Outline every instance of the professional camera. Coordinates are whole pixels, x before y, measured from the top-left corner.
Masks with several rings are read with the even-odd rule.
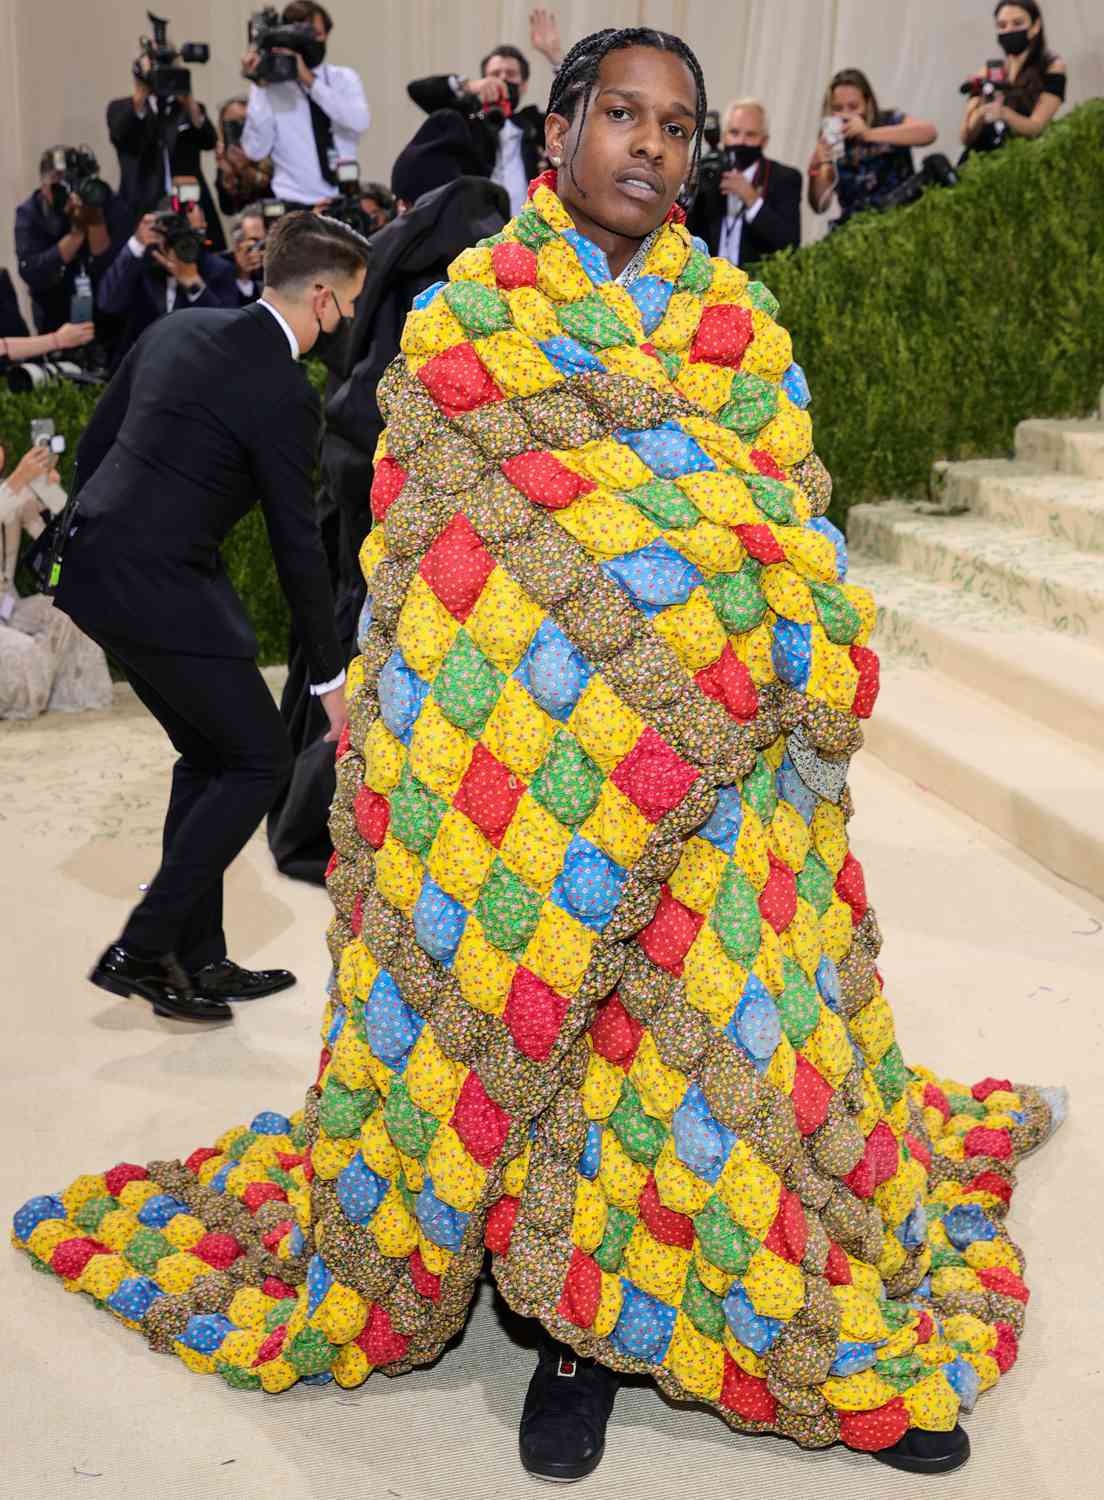
[[[259,53],[259,59],[253,71],[244,75],[251,81],[261,83],[292,82],[298,77],[297,57],[301,57],[308,68],[317,68],[324,58],[324,43],[318,39],[310,22],[282,23],[275,7],[267,7],[250,17],[247,32],[249,48]]]
[[[136,79],[148,86],[158,100],[159,114],[164,114],[173,107],[178,97],[192,94],[191,74],[186,67],[177,66],[178,62],[191,63],[206,63],[210,56],[210,47],[207,43],[186,42],[178,50],[167,41],[168,21],[147,11],[148,18],[153,29],[153,38],[142,36],[139,40],[139,56],[133,64],[133,72]],[[148,60],[148,70],[142,70],[142,60]]]
[[[359,162],[346,159],[336,162],[335,170],[338,181],[339,196],[328,204],[325,210],[327,216],[336,220],[368,238],[375,231],[375,227],[369,223],[360,205],[361,191]]]
[[[698,192],[718,189],[721,176],[729,171],[736,170],[740,167],[738,157],[739,147],[725,146],[702,157],[698,167]]]
[[[943,153],[933,153],[924,158],[918,171],[872,203],[872,207],[881,211],[903,206],[916,201],[929,186],[954,187],[961,180],[948,158]]]
[[[63,356],[52,355],[10,364],[6,373],[9,390],[16,394],[25,394],[60,381],[86,385],[101,385],[107,381],[106,371],[87,360],[80,360],[85,350],[74,350]]]
[[[88,208],[103,209],[111,196],[108,184],[98,176],[99,166],[96,156],[86,144],[78,147],[59,147],[53,153],[53,168],[63,175],[51,188],[51,206],[58,215],[64,214],[69,197],[75,193]]]
[[[190,224],[185,214],[174,209],[164,209],[153,214],[155,226],[162,236],[165,248],[171,251],[181,261],[187,264],[197,264],[203,244],[202,238]],[[147,246],[147,255],[151,254],[152,250],[159,247]]]
[[[464,113],[473,116],[477,115],[494,128],[500,129],[506,120],[512,117],[520,104],[520,89],[517,83],[506,81],[507,97],[488,104],[483,104],[478,95],[467,93],[462,94],[458,102]]]
[[[1010,85],[1003,59],[989,59],[986,64],[984,72],[966,79],[960,87],[960,94],[972,97],[981,97],[988,101],[992,99],[996,93],[1006,90]]]

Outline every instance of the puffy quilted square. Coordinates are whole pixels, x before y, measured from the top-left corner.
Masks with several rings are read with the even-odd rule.
[[[521,799],[500,846],[500,854],[505,864],[536,890],[547,896],[560,868],[563,856],[573,834],[538,802],[529,791]]]
[[[436,354],[418,369],[417,376],[446,415],[451,418],[491,402],[503,400],[503,395],[487,369],[480,360],[472,344],[464,342]]]
[[[592,761],[572,734],[561,730],[556,734],[549,752],[532,782],[530,789],[535,799],[561,823],[574,828],[584,822],[597,802],[603,778],[601,770]]]
[[[427,877],[424,882],[412,915],[412,922],[419,945],[441,964],[449,964],[454,956],[468,914],[467,910]]]
[[[626,868],[631,868],[644,849],[652,832],[652,826],[628,798],[610,780],[603,783],[597,804],[590,816],[581,826],[579,833],[603,850],[617,863]]]
[[[653,428],[639,430],[619,429],[617,433],[618,440],[630,446],[656,477],[673,479],[685,474],[715,469],[713,461],[699,444],[676,421],[667,421]]]
[[[666,1304],[642,1291],[631,1282],[622,1278],[623,1300],[620,1315],[609,1340],[617,1350],[628,1357],[662,1362],[673,1335],[677,1313],[676,1307]]]
[[[441,821],[426,863],[429,875],[467,910],[473,907],[494,862],[494,848],[476,826],[460,811],[454,807],[447,810]]]
[[[651,822],[656,822],[681,801],[700,774],[673,751],[649,725],[640,736],[633,748],[612,773],[611,779],[629,798]]]
[[[626,592],[635,604],[650,615],[687,601],[695,588],[701,585],[702,578],[698,570],[664,540],[657,539],[646,546],[603,564],[603,571]]]
[[[553,719],[541,709],[516,676],[505,682],[501,693],[483,729],[482,740],[489,750],[510,770],[523,779],[531,778],[545,757],[557,728]]]
[[[500,568],[496,567],[489,576],[474,608],[465,621],[465,628],[487,658],[502,672],[509,673],[516,667],[542,618],[541,612],[524,591]]]
[[[524,783],[481,744],[474,747],[470,764],[456,795],[454,806],[469,817],[495,848],[499,847],[525,789]]]
[[[668,886],[663,886],[655,916],[639,935],[638,940],[645,953],[660,967],[676,975],[682,975],[683,960],[704,920],[701,914],[693,911],[674,898]]]
[[[751,310],[731,305],[720,305],[704,308],[689,356],[691,362],[702,361],[738,369],[743,359],[744,352],[755,336]]]
[[[566,997],[558,993],[531,971],[523,967],[516,971],[504,1013],[503,1018],[519,1049],[534,1060],[541,1061],[548,1056],[554,1043],[569,1003]]]
[[[410,733],[429,688],[428,684],[406,664],[400,652],[394,652],[381,669],[377,687],[381,715],[390,732],[404,744],[409,743]]]
[[[483,654],[466,631],[461,629],[442,663],[433,685],[433,697],[448,721],[474,737],[479,735],[496,701],[505,677]]]
[[[561,872],[553,887],[552,899],[578,920],[596,931],[601,931],[607,924],[615,909],[628,874],[627,870],[618,865],[599,849],[577,834],[565,854]]]
[[[561,722],[567,721],[590,678],[590,668],[582,655],[551,620],[546,619],[536,632],[518,667],[515,676],[529,691],[544,711]]]
[[[421,576],[441,602],[457,620],[463,621],[471,611],[496,564],[465,515],[457,514],[447,525],[429,548],[419,568]],[[407,661],[416,666],[409,655],[404,651]]]
[[[523,956],[524,965],[559,993],[571,995],[577,990],[589,962],[596,935],[555,904],[549,903],[542,908],[536,928]]]
[[[532,937],[541,910],[541,897],[499,860],[494,863],[475,907],[475,913],[487,940],[497,948],[518,956]]]
[[[554,510],[570,505],[581,495],[593,489],[593,483],[565,466],[552,453],[541,450],[531,450],[507,460],[501,465],[504,475],[532,502],[548,509]]]

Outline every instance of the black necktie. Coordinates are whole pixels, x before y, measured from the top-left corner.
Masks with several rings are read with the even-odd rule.
[[[336,154],[332,124],[330,118],[308,93],[307,97],[310,110],[312,127],[321,174],[327,183],[336,186],[338,179],[331,163],[332,155]]]

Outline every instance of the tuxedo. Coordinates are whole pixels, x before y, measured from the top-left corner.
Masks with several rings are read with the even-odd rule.
[[[739,261],[740,266],[752,264],[777,251],[800,245],[802,178],[800,172],[779,162],[763,157],[751,182],[762,192],[762,200],[752,218],[743,224],[740,240]],[[717,186],[710,186],[699,192],[688,216],[687,227],[706,241],[711,255],[721,254],[721,238],[728,207],[726,197]]]
[[[132,348],[94,411],[76,451],[77,515],[64,553],[56,604],[111,653],[179,751],[165,829],[162,865],[119,940],[133,952],[175,952],[189,971],[226,956],[221,922],[222,876],[281,790],[292,765],[290,745],[274,701],[256,666],[257,638],[223,567],[219,549],[231,529],[260,500],[280,578],[315,685],[339,679],[345,662],[335,629],[333,599],[314,508],[313,471],[320,419],[320,403],[292,352],[288,333],[263,302],[241,310],[195,309],[188,316],[159,319]]]
[[[217,131],[205,111],[201,125],[197,129],[186,115],[178,113],[161,122],[154,99],[148,100],[143,116],[136,114],[131,96],[112,101],[107,108],[107,128],[118,157],[120,173],[119,193],[134,213],[135,220],[154,209],[169,190],[167,178],[175,176],[195,176],[200,187],[200,199],[214,250],[225,249],[225,238],[211,190],[202,171],[201,158],[204,151],[213,151],[218,141]]]
[[[190,308],[237,308],[242,304],[235,281],[236,271],[222,257],[207,250],[201,250],[197,266],[204,287],[194,298],[182,285],[174,285],[171,309],[169,305],[169,279],[156,263],[136,254],[128,240],[102,275],[95,289],[96,310],[100,313],[112,315],[123,325],[114,345],[112,369],[116,369],[147,327],[168,313]]]

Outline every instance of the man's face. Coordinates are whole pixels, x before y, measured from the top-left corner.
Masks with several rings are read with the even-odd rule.
[[[361,210],[368,224],[374,229],[379,229],[388,221],[386,212],[378,200],[370,196],[364,196],[359,201]]]
[[[263,217],[259,215],[249,215],[242,220],[242,241],[258,246],[263,243],[265,236],[265,226]]]
[[[247,111],[245,106],[238,104],[229,104],[223,113],[222,120],[224,124],[228,121],[245,122]]]
[[[352,317],[354,310],[354,305],[364,284],[366,269],[362,266],[354,277],[333,277],[329,283],[319,283],[315,288],[313,303],[314,312],[324,332],[333,332],[339,329],[342,317]]]
[[[727,146],[747,145],[765,147],[767,138],[761,111],[753,108],[737,108],[730,113],[723,136],[723,144]]]
[[[62,172],[58,169],[53,169],[42,176],[41,183],[41,193],[48,204],[52,201],[54,186],[62,182]]]
[[[484,76],[497,78],[517,86],[519,99],[524,96],[527,86],[520,63],[516,58],[495,54],[488,59]]]
[[[316,12],[312,16],[311,21],[316,39],[324,44],[326,43],[327,35],[324,20],[320,13]]]

